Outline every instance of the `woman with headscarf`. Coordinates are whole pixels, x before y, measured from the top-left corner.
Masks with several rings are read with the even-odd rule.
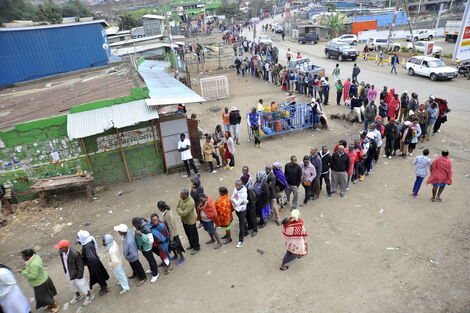
[[[276,190],[276,197],[278,202],[280,206],[281,212],[284,208],[285,203],[286,205],[285,193],[283,192],[287,189],[291,189],[284,174],[283,169],[283,164],[279,162],[275,162],[272,164],[273,168],[273,172],[276,177],[276,185],[275,183]]]
[[[270,194],[269,187],[266,180],[266,173],[263,171],[258,171],[256,177],[256,181],[253,187],[253,189],[256,195],[256,200],[257,198],[256,204],[257,214],[260,219],[258,226],[260,228],[266,227],[267,220],[271,215],[269,201],[269,196]]]
[[[154,239],[152,246],[152,251],[159,256],[165,265],[166,269],[165,274],[169,274],[169,272],[173,269],[173,265],[171,263],[171,258],[169,250],[170,233],[166,225],[159,217],[155,212],[150,217],[150,226]]]
[[[79,243],[82,247],[82,259],[85,265],[89,268],[90,280],[89,284],[91,290],[94,285],[98,283],[100,287],[99,295],[101,296],[107,293],[109,290],[106,281],[110,278],[105,268],[99,258],[97,253],[98,247],[97,243],[94,237],[90,235],[88,231],[80,230],[77,234]]]
[[[31,312],[31,308],[27,299],[18,285],[13,273],[9,268],[1,264],[0,265],[0,307],[4,313],[27,313]]]
[[[398,94],[396,94],[386,103],[388,104],[387,113],[388,121],[390,121],[390,119],[395,118],[396,120],[399,111],[400,105],[400,101],[398,97]]]
[[[232,213],[234,209],[229,195],[228,190],[225,186],[221,186],[223,187],[219,187],[219,196],[216,200],[214,204],[215,208],[217,212],[220,226],[223,231],[225,231],[225,236],[221,237],[224,241],[223,244],[227,244],[232,241],[231,234],[231,229],[233,225],[233,215]]]
[[[291,218],[285,218],[282,222],[283,225],[282,234],[284,238],[286,252],[283,258],[280,270],[286,270],[290,267],[286,265],[286,264],[294,260],[294,259],[302,257],[308,253],[308,244],[307,240],[308,234],[303,221],[300,217],[300,210],[294,209],[291,213]]]
[[[175,258],[179,256],[179,260],[176,261],[176,265],[180,265],[184,263],[185,259],[184,254],[185,250],[181,242],[176,226],[172,212],[168,206],[165,201],[159,201],[157,204],[158,209],[162,212],[161,220],[165,223],[170,233],[170,241],[169,248],[174,254]]]
[[[59,307],[54,300],[54,297],[58,294],[53,283],[44,267],[41,257],[35,253],[32,249],[27,249],[22,251],[21,255],[25,263],[23,268],[18,270],[28,281],[29,285],[33,287],[36,304],[36,309],[44,307],[51,312],[55,313],[59,311]]]
[[[112,235],[108,234],[104,234],[102,242],[106,252],[105,257],[105,261],[107,265],[111,270],[114,275],[118,281],[121,288],[120,295],[126,293],[129,289],[128,279],[124,270],[122,263],[122,258],[117,243],[113,239]]]
[[[200,180],[199,175],[194,175],[191,179],[192,186],[191,188],[190,195],[193,200],[194,200],[196,208],[198,205],[200,200],[200,196],[204,194],[204,188]]]

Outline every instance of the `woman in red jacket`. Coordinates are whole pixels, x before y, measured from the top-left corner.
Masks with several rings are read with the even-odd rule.
[[[433,184],[432,195],[432,202],[441,202],[442,200],[440,196],[445,188],[446,185],[452,185],[452,161],[448,157],[449,153],[448,150],[443,150],[442,155],[434,160],[431,165],[431,172],[430,176],[427,181],[427,184]]]
[[[214,203],[211,198],[204,194],[200,196],[200,202],[197,208],[197,220],[200,220],[202,224],[205,231],[209,233],[211,239],[205,243],[208,244],[213,243],[217,241],[217,243],[214,247],[214,249],[218,249],[223,245],[218,234],[215,228],[220,225],[217,211],[215,207]]]

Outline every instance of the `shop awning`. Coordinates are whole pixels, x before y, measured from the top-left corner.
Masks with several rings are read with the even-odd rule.
[[[168,105],[184,103],[204,102],[206,100],[175,78],[164,69],[169,66],[168,62],[145,60],[138,67],[138,71],[145,82],[149,90],[150,99],[145,99],[148,106]]]
[[[119,104],[103,108],[87,111],[71,114],[68,115],[67,126],[68,137],[72,139],[82,138],[102,133],[111,128],[121,128],[131,126],[143,122],[158,118],[159,116],[156,107],[149,107],[144,99],[135,101]]]

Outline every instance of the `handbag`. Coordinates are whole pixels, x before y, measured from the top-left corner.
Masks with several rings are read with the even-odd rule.
[[[311,182],[307,181],[302,183],[303,185],[304,186],[308,186],[306,187],[311,186]]]

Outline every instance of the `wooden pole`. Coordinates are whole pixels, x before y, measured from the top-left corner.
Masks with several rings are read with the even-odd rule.
[[[120,146],[120,150],[121,154],[125,167],[126,173],[127,173],[128,181],[131,182],[132,180],[129,170],[127,162],[123,148],[122,144],[122,140],[119,134],[119,129],[117,128],[115,128],[116,136],[118,140]]]
[[[160,156],[159,150],[158,148],[156,132],[155,131],[154,120],[151,120],[150,122],[151,124],[152,132],[154,140],[154,144],[156,152],[157,157]]]
[[[80,138],[80,141],[82,145],[82,148],[85,153],[86,158],[87,162],[88,165],[91,172],[93,172],[93,171],[90,158],[89,157],[87,149],[83,138]]]

